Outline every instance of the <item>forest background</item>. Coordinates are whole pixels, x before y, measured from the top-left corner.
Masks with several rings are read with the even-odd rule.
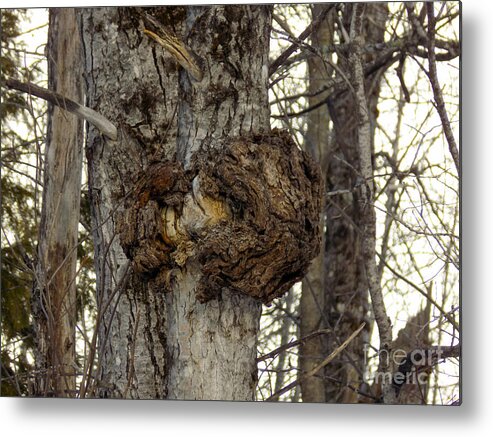
[[[472,196],[468,198],[473,200],[477,198],[477,193],[473,196]],[[482,71],[477,70],[477,72],[483,74],[483,71],[488,71],[486,67],[485,69],[480,70]],[[476,123],[480,119],[480,115],[478,113],[478,117],[475,117]],[[474,174],[479,176],[485,173],[479,172],[478,172]],[[481,166],[482,162],[482,160],[478,162],[479,166]],[[465,205],[466,207],[467,203],[467,199],[464,199]],[[478,96],[478,94],[471,93],[471,95],[474,95]],[[477,52],[477,49],[473,50],[471,51],[473,52]],[[483,215],[481,216],[477,216],[480,217],[484,217],[487,215]],[[482,41],[482,39],[479,39],[478,44],[479,46],[479,41]],[[480,191],[481,187],[477,189]],[[481,263],[479,262],[476,264],[478,265]],[[464,118],[467,119],[467,116]],[[465,2],[466,4],[469,2]],[[470,2],[471,4],[474,2]],[[467,97],[465,100],[467,101]],[[479,183],[477,186],[479,187]],[[478,100],[480,100],[479,97]],[[481,114],[486,114],[484,113],[483,113]],[[467,25],[466,28],[467,30]],[[467,154],[466,157],[467,159]]]

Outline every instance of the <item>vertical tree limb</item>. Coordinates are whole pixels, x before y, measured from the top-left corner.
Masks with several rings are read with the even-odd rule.
[[[358,110],[358,149],[360,164],[360,172],[365,181],[361,188],[362,195],[360,202],[363,235],[361,241],[361,247],[374,316],[378,327],[380,343],[380,354],[379,371],[383,374],[389,371],[389,354],[392,342],[392,329],[390,320],[387,314],[376,263],[376,214],[373,206],[374,192],[372,183],[373,171],[371,159],[371,130],[365,91],[364,73],[362,63],[363,51],[362,20],[365,4],[359,3],[354,6],[350,33],[351,43],[355,47],[350,51],[349,58],[355,99]],[[385,403],[395,403],[395,393],[391,389],[391,385],[387,384],[383,387]]]

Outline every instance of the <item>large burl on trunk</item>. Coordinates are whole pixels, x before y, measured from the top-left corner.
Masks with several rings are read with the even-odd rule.
[[[319,168],[306,153],[299,149],[286,132],[275,130],[270,133],[230,139],[227,144],[217,144],[200,154],[195,155],[189,170],[185,171],[178,162],[167,161],[151,165],[136,184],[134,192],[128,197],[125,210],[118,221],[118,229],[122,246],[126,254],[132,261],[134,269],[144,275],[159,287],[172,280],[175,269],[186,268],[186,262],[198,263],[202,275],[196,286],[196,297],[201,303],[219,297],[223,287],[240,292],[266,303],[283,294],[296,282],[303,277],[309,264],[319,250],[319,217],[321,205],[321,182]]]

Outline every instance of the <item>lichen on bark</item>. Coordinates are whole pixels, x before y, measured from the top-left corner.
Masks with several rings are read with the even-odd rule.
[[[275,130],[270,133],[235,138],[195,155],[189,169],[185,172],[179,163],[169,161],[151,165],[128,198],[124,212],[118,220],[118,230],[123,249],[132,262],[135,270],[155,280],[161,287],[170,279],[174,269],[185,268],[188,260],[198,261],[202,275],[196,288],[196,297],[201,303],[220,297],[223,287],[246,294],[267,304],[284,293],[304,276],[310,262],[317,254],[319,247],[319,217],[321,205],[321,182],[319,168],[306,153],[299,149],[286,132]]]

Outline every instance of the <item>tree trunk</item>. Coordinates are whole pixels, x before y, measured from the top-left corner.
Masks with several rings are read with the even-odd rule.
[[[157,286],[134,271],[123,251],[115,227],[118,211],[124,208],[124,199],[132,196],[134,184],[151,161],[172,157],[175,151],[178,79],[176,62],[170,56],[139,30],[139,18],[135,8],[96,8],[80,10],[80,23],[84,43],[88,106],[100,112],[113,122],[118,123],[119,139],[111,142],[90,126],[88,133],[87,148],[90,194],[94,232],[95,260],[98,296],[98,344],[99,364],[94,373],[98,390],[87,380],[82,395],[149,399],[166,397],[167,357],[165,287]],[[180,7],[152,8],[152,13],[165,25],[174,25],[179,33],[186,9]]]
[[[190,35],[189,42],[206,64],[206,74],[201,82],[192,81],[184,71],[181,75],[178,145],[178,154],[185,167],[189,167],[193,156],[211,148],[219,148],[231,138],[251,135],[269,131],[267,84],[270,8],[262,6],[218,6],[189,8]],[[200,265],[190,261],[177,279],[170,301],[168,345],[170,352],[169,398],[181,399],[253,400],[257,377],[255,358],[261,304],[250,297],[224,288],[219,291],[221,297],[204,304],[197,302],[195,287],[201,276]]]
[[[177,164],[169,164],[175,152],[185,169],[190,169],[193,157],[234,137],[270,131],[267,97],[267,72],[270,11],[264,7],[220,7],[199,8],[161,8],[153,10],[154,18],[168,30],[176,32],[179,40],[185,41],[181,26],[188,11],[188,42],[197,52],[184,55],[200,59],[205,74],[202,81],[190,78],[188,71],[180,68],[180,106],[176,108],[178,87],[177,64],[168,53],[139,31],[139,16],[134,9],[93,9],[82,12],[82,23],[86,53],[89,105],[111,120],[119,120],[122,137],[115,143],[108,142],[92,130],[89,135],[88,155],[95,233],[96,261],[102,319],[99,344],[101,384],[108,386],[104,394],[111,396],[146,397],[165,397],[183,399],[253,399],[256,378],[255,355],[261,304],[251,298],[227,289],[222,290],[222,298],[206,303],[197,303],[196,286],[201,276],[201,262],[189,261],[169,270],[165,280],[155,272],[154,255],[164,261],[167,251],[161,236],[154,234],[157,251],[152,253],[152,246],[145,242],[136,248],[130,244],[132,230],[128,200],[136,197],[135,189],[144,178],[154,191],[159,178],[169,172],[185,180],[186,176]],[[154,232],[149,225],[160,207],[147,191],[144,209],[139,201],[134,213],[144,221],[135,228],[148,236]],[[114,213],[122,204],[128,214],[122,219],[121,235],[116,235],[118,219]],[[200,220],[198,209],[194,214],[191,220]],[[126,254],[133,259],[130,269]],[[172,117],[178,113],[178,124]],[[164,292],[173,290],[166,298]]]
[[[38,252],[37,280],[33,302],[35,319],[37,347],[37,366],[38,374],[36,396],[75,397],[75,372],[76,280],[77,246],[82,161],[83,125],[81,120],[57,107],[50,107],[45,158],[43,202],[41,218]],[[82,100],[82,88],[80,78],[81,41],[78,36],[76,19],[74,10],[53,8],[50,12],[48,49],[50,54],[48,62],[49,70],[49,84],[51,89],[77,102]]]
[[[302,283],[302,292],[300,304],[300,337],[303,338],[325,326],[323,310],[325,306],[325,264],[325,239],[322,237],[320,253],[312,263],[308,272]],[[322,180],[326,180],[326,169],[324,164],[328,153],[329,139],[329,114],[327,105],[323,105],[309,113],[307,132],[305,140],[305,148],[317,162],[322,164]],[[301,374],[306,374],[316,367],[327,355],[323,336],[317,336],[305,342],[300,347],[300,366]],[[331,76],[331,66],[320,56],[313,56],[308,59],[309,93],[314,94],[319,91]],[[325,402],[325,382],[323,378],[323,369],[315,375],[301,380],[302,397],[304,402]],[[311,44],[320,51],[333,42],[333,15],[329,14],[313,34]],[[308,97],[308,106],[312,107],[327,98],[327,92]],[[327,5],[316,4],[312,5],[312,22]],[[325,222],[324,200],[320,221],[320,227],[323,233]]]
[[[221,6],[213,7],[171,7],[152,9],[91,9],[82,12],[89,105],[111,120],[119,120],[119,140],[111,142],[89,130],[88,153],[90,191],[92,198],[99,313],[99,370],[95,375],[103,395],[130,397],[166,397],[174,399],[194,399],[253,400],[257,376],[255,357],[262,301],[268,304],[302,278],[319,247],[320,177],[318,168],[285,132],[269,130],[268,81],[268,55],[271,8],[263,6]],[[175,71],[180,64],[179,80]]]

